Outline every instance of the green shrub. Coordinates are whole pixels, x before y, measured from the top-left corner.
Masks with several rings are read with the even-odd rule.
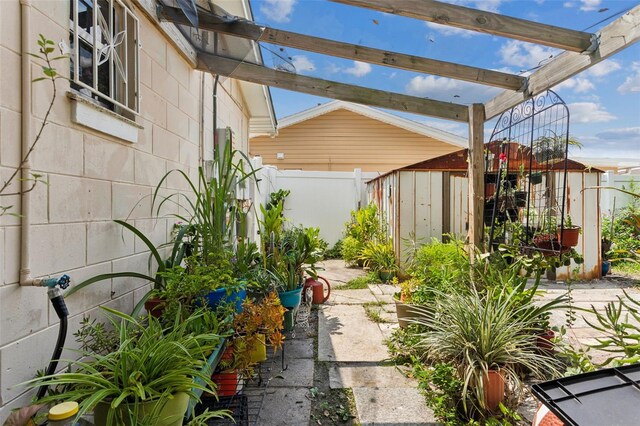
[[[365,266],[369,268],[373,271],[396,271],[398,268],[394,249],[391,241],[383,242],[367,241],[362,249],[360,257],[363,261]]]
[[[367,207],[351,212],[351,220],[345,224],[346,229],[345,234],[348,237],[352,237],[362,243],[377,239],[384,239],[386,236],[386,226],[383,226],[382,222],[378,214],[378,210],[375,204],[369,204]]]
[[[469,259],[459,241],[455,241],[443,243],[434,238],[431,243],[418,248],[413,262],[409,270],[410,275],[424,284],[419,286],[414,286],[411,297],[412,303],[423,304],[434,299],[434,291],[440,291],[444,292],[465,287],[468,283],[469,271]]]
[[[355,238],[350,236],[346,236],[342,241],[342,246],[341,251],[342,257],[346,263],[353,266],[357,264],[360,259],[360,255],[363,245],[363,244]]]
[[[343,240],[341,239],[336,242],[332,248],[326,248],[324,252],[324,259],[341,259],[342,257],[342,252]]]

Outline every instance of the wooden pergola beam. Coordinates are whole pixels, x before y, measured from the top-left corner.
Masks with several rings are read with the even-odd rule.
[[[280,30],[268,27],[259,26],[249,21],[239,21],[229,24],[221,24],[214,14],[200,12],[198,28],[252,40],[275,44],[328,55],[365,62],[373,64],[446,77],[465,81],[478,83],[515,91],[523,88],[526,78],[517,75],[443,61],[388,51]],[[181,25],[190,25],[189,21],[179,8],[163,6],[158,9],[159,18]]]
[[[197,69],[250,82],[329,98],[434,117],[461,122],[468,122],[468,106],[433,100],[352,85],[275,70],[262,66],[206,53],[199,51]]]
[[[486,120],[490,119],[528,99],[541,93],[585,70],[635,43],[640,40],[640,6],[637,6],[599,31],[600,42],[597,50],[588,55],[580,54],[573,52],[564,52],[556,57],[529,76],[526,91],[517,93],[510,91],[504,91],[485,104]]]
[[[575,52],[583,52],[591,46],[591,34],[587,33],[502,15],[432,0],[330,0],[339,3],[361,7],[436,23],[510,38],[553,47]]]

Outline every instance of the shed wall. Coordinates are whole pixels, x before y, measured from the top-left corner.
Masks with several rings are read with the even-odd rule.
[[[404,256],[402,240],[414,235],[417,242],[426,244],[433,238],[442,239],[442,235],[446,230],[462,239],[466,238],[468,223],[468,179],[463,176],[437,171],[396,171],[368,183],[368,200],[376,203],[389,223],[389,234],[393,239],[397,256]],[[584,264],[558,268],[557,273],[558,279],[565,279],[572,276],[582,279],[592,279],[600,277],[601,266],[600,243],[600,195],[598,190],[582,190],[587,187],[598,186],[600,182],[600,173],[570,172],[567,175],[567,197],[565,214],[570,214],[574,224],[582,226],[582,231],[576,250],[584,256]],[[445,178],[449,181],[449,190],[443,192]],[[557,173],[555,178],[558,182],[562,179],[562,174]]]

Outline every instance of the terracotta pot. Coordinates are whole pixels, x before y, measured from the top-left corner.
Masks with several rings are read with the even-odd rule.
[[[555,235],[547,234],[542,234],[534,237],[533,241],[535,246],[542,251],[543,256],[552,256],[557,254],[555,252],[559,251],[561,247],[557,238]]]
[[[483,379],[483,387],[485,402],[485,406],[492,411],[498,408],[499,404],[504,401],[505,393],[505,383],[504,378],[500,372],[495,370],[489,370],[487,374]]]
[[[165,300],[161,298],[157,297],[152,297],[147,299],[144,304],[146,311],[156,318],[160,318],[165,310]]]
[[[331,293],[331,286],[328,280],[318,275],[317,279],[310,277],[306,279],[303,288],[305,292],[307,288],[311,288],[312,292],[312,304],[322,304],[326,302],[329,298]],[[327,287],[327,292],[326,297],[324,294],[323,280]]]
[[[552,340],[555,338],[555,334],[553,330],[547,330],[542,333],[538,334],[536,341],[536,345],[541,351],[548,352],[554,352],[554,345]]]
[[[563,228],[562,230],[558,230],[557,236],[563,247],[575,247],[578,243],[578,241],[581,229],[580,227],[572,227],[570,228]]]
[[[411,320],[419,317],[420,316],[414,309],[417,305],[410,304],[394,299],[396,307],[396,312],[400,328],[405,328],[412,324]],[[424,310],[424,305],[420,307]]]
[[[232,396],[236,394],[238,390],[239,380],[239,376],[237,370],[224,371],[226,372],[214,373],[211,377],[212,381],[216,384],[216,394],[219,396]]]

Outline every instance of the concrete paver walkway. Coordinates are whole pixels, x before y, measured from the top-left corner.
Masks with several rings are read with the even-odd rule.
[[[398,289],[390,285],[370,285],[368,289],[352,290],[339,288],[351,279],[364,274],[361,269],[348,268],[339,260],[323,262],[325,270],[320,273],[331,282],[333,290],[329,301],[311,313],[317,313],[318,335],[315,341],[315,326],[307,329],[298,325],[295,334],[287,338],[285,359],[290,368],[275,373],[269,384],[258,424],[270,425],[313,425],[324,424],[317,418],[310,418],[314,397],[310,391],[319,378],[331,389],[352,389],[357,412],[357,422],[364,426],[421,426],[437,424],[432,411],[428,408],[415,380],[408,378],[398,367],[385,363],[389,356],[384,341],[398,327],[392,295]],[[608,279],[573,286],[573,305],[578,308],[588,308],[593,305],[602,310],[607,302],[617,300],[624,287],[635,299],[640,300],[640,291],[627,283]],[[592,319],[594,315],[578,311],[574,322],[566,336],[572,343],[582,345],[593,342],[598,333],[588,326],[583,316]],[[540,290],[546,290],[543,300],[553,298],[566,292],[566,283],[544,283]],[[529,422],[537,404],[531,399],[520,411]],[[552,316],[551,325],[565,325],[565,313],[559,312]],[[365,309],[374,309],[385,322],[377,323],[368,318]],[[606,355],[590,352],[598,362]],[[320,365],[325,373],[317,377]]]
[[[427,407],[423,396],[418,390],[416,381],[408,378],[395,366],[384,364],[389,357],[384,340],[397,325],[392,295],[397,289],[387,285],[370,285],[369,289],[357,290],[333,290],[329,302],[319,309],[318,336],[318,360],[331,362],[329,376],[330,388],[351,388],[354,395],[358,419],[363,426],[408,425],[424,426],[436,424],[433,412]],[[367,317],[364,304],[374,304],[386,321],[392,321],[396,324],[384,323],[377,324]],[[327,275],[339,278],[340,264],[330,263],[327,267]]]

